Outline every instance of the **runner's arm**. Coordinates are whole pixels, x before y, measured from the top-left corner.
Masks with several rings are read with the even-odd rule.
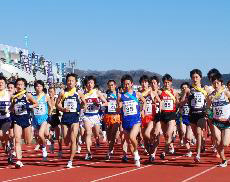
[[[27,100],[31,103],[33,108],[39,107],[38,106],[38,102],[34,99],[32,95],[28,93],[27,96]]]
[[[62,103],[64,95],[64,91],[61,91],[57,99],[56,103],[56,107],[59,111],[64,112],[68,112],[70,111],[66,108],[63,108]]]

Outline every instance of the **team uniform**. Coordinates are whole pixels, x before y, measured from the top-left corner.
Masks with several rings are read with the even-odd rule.
[[[153,103],[151,95],[150,94],[146,96],[143,97],[146,99],[146,114],[144,117],[143,115],[141,119],[142,121],[142,127],[147,127],[148,123],[154,120],[154,117],[155,115],[153,111]]]
[[[91,125],[91,127],[98,126],[100,126],[101,125],[99,112],[100,108],[99,99],[97,95],[97,91],[94,91],[93,93],[87,96],[86,96],[85,101],[86,99],[86,110],[84,114],[83,120],[86,121],[90,121]],[[84,94],[86,95],[88,94]]]
[[[205,95],[200,91],[199,91],[192,87],[190,90],[190,95],[188,101],[189,99],[190,116],[190,122],[197,125],[198,123],[202,125],[203,126],[205,126],[205,118],[204,120],[205,114],[205,110],[206,104]]]
[[[33,109],[33,113],[34,115],[32,124],[35,129],[39,129],[41,125],[45,122],[47,122],[48,118],[48,104],[46,100],[46,95],[43,95],[42,97],[38,99],[38,96],[33,96],[36,101],[37,99],[38,105],[37,107]]]
[[[63,112],[63,114],[61,124],[66,125],[69,127],[74,123],[78,123],[79,122],[80,106],[80,100],[79,96],[77,92],[76,92],[71,96],[66,96],[68,97],[64,98],[63,103],[63,108],[68,108],[69,110],[69,112]],[[65,93],[66,95],[66,92]]]
[[[187,126],[190,124],[190,119],[189,115],[190,109],[188,103],[184,104],[180,109],[181,112],[178,113],[178,116],[176,121],[178,126],[179,125],[180,125],[181,122]]]
[[[128,93],[122,93],[121,95],[121,99],[123,107],[122,112],[122,126],[125,131],[130,132],[134,125],[140,123],[141,125],[140,109],[140,105],[136,96],[136,92],[133,91],[132,95]]]
[[[166,92],[165,90],[162,90],[162,92],[160,96],[160,98],[162,101],[162,105],[161,116],[160,114],[161,121],[166,122],[166,123],[172,120],[176,120],[176,104],[173,98],[167,93]],[[170,93],[174,96],[175,96],[174,91],[173,89],[170,89]]]
[[[7,134],[5,133],[10,129],[11,125],[11,120],[10,115],[9,108],[11,104],[10,97],[10,95],[8,91],[4,90],[4,92],[2,96],[0,96],[0,130],[2,130],[3,134]]]
[[[117,111],[117,93],[116,95],[111,92],[108,92],[107,95],[107,100],[108,106],[106,107],[105,114],[103,119],[107,126],[113,125],[113,124],[117,123],[121,123],[120,115]]]
[[[60,126],[60,117],[59,119],[60,115],[60,114],[57,108],[55,107],[57,106],[53,106],[51,113],[51,114],[48,119],[48,122],[51,126],[51,130],[52,130],[58,126],[59,124]],[[57,97],[54,97],[54,100],[56,104],[56,101]]]
[[[15,124],[19,125],[22,129],[24,129],[30,126],[31,126],[30,114],[30,110],[29,105],[31,104],[27,101],[27,97],[25,92],[20,99],[19,97],[14,98],[14,113],[13,118],[12,118],[15,123]]]
[[[212,100],[213,118],[213,122],[212,120],[213,125],[217,127],[221,130],[230,128],[230,122],[229,124],[230,114],[230,104],[228,98],[227,100],[223,91],[220,96],[221,97],[215,98]]]

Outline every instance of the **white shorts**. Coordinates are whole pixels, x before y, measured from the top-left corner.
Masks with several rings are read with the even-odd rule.
[[[86,123],[84,122],[89,121],[91,123],[91,127],[98,126],[102,125],[101,124],[100,120],[101,122],[101,118],[100,115],[93,115],[91,116],[84,116],[83,119],[83,123]]]

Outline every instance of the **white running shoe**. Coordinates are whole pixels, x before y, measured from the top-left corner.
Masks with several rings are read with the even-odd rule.
[[[78,145],[76,153],[79,154],[80,154],[81,150],[81,146],[79,145]]]
[[[227,165],[227,160],[223,160],[225,161],[221,161],[223,162],[219,164],[219,167],[227,167],[228,163]]]
[[[43,161],[47,161],[47,158],[48,154],[45,146],[43,149],[42,147],[42,153]]]
[[[140,167],[140,160],[135,160],[135,165],[136,167]]]
[[[36,151],[40,150],[40,146],[41,145],[37,144],[34,149]]]
[[[184,156],[188,157],[192,157],[192,151],[189,152]]]
[[[23,167],[24,166],[22,162],[21,161],[17,161],[15,165],[15,169],[16,167],[18,169]]]
[[[194,162],[199,163],[200,161],[200,156],[195,156],[194,161]]]
[[[72,162],[73,161],[69,160],[66,167],[69,168],[73,168],[72,163]]]

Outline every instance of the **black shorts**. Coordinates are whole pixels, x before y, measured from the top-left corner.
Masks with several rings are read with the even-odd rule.
[[[191,113],[190,116],[190,123],[195,124],[197,124],[198,121],[205,118],[205,114],[202,112],[198,113]]]
[[[58,115],[56,114],[50,116],[49,115],[48,122],[51,126],[52,129],[53,127],[53,129],[59,125],[60,125],[60,120]]]
[[[161,114],[159,113],[158,112],[155,116],[154,120],[155,122],[159,122],[161,119]]]
[[[166,122],[168,122],[172,120],[176,120],[176,112],[161,112],[161,113],[160,117],[161,121]]]

